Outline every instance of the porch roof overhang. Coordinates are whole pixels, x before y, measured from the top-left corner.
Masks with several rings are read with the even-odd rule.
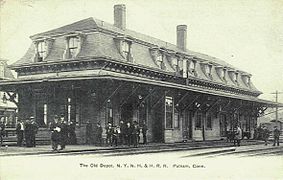
[[[283,103],[278,103],[271,101],[260,99],[256,97],[248,96],[237,94],[232,94],[227,92],[221,91],[217,91],[210,89],[205,89],[201,87],[185,85],[164,81],[136,76],[114,72],[109,71],[100,69],[94,70],[87,70],[83,72],[78,71],[74,72],[68,72],[52,73],[36,75],[28,76],[14,80],[10,80],[0,81],[0,91],[10,91],[12,92],[16,90],[18,85],[24,85],[41,83],[48,82],[76,81],[83,80],[109,79],[123,81],[138,83],[147,84],[151,85],[164,87],[196,92],[206,94],[228,98],[248,101],[258,103],[266,107],[283,107]]]

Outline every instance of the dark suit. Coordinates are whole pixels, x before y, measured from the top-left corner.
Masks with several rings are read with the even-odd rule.
[[[60,124],[53,122],[55,123],[51,123],[50,125],[51,135],[52,148],[53,150],[57,150],[58,146],[59,142],[60,144],[61,135],[59,131],[56,130],[61,127],[58,125]]]
[[[142,127],[143,143],[143,144],[147,144],[147,131],[148,129],[145,123]]]
[[[136,124],[132,126],[132,140],[135,148],[136,146],[137,148],[138,142],[139,144],[139,139],[140,129],[138,125]]]
[[[28,121],[25,125],[24,133],[25,135],[26,147],[33,147],[32,140],[33,142],[32,138],[33,130],[32,124],[29,122]]]
[[[69,144],[73,144],[71,145],[77,144],[76,136],[75,129],[75,125],[76,127],[75,123],[71,122],[72,123],[68,126],[69,136]]]
[[[18,123],[16,128],[17,138],[17,144],[18,146],[22,146],[22,144],[24,136],[24,126],[23,122],[19,122],[21,123]]]
[[[95,140],[97,144],[102,145],[102,134],[103,130],[101,126],[99,125],[97,125],[95,131],[95,139],[97,140]]]
[[[93,140],[92,136],[93,136],[92,132],[93,134],[92,124],[88,122],[86,125],[86,144],[92,144]]]
[[[126,144],[129,146],[131,145],[132,139],[132,130],[133,132],[132,126],[128,127],[127,125],[125,129]]]
[[[61,139],[60,141],[61,149],[64,149],[66,145],[68,138],[68,125],[64,123],[63,122],[60,126],[61,130],[60,134],[61,132]]]
[[[279,146],[279,142],[280,132],[281,134],[280,130],[276,129],[273,131],[274,135],[274,142],[273,146],[275,146],[277,143],[277,146]]]
[[[32,147],[36,147],[36,135],[38,130],[38,126],[36,122],[32,122],[31,125],[31,138],[30,136],[31,140],[31,143]]]

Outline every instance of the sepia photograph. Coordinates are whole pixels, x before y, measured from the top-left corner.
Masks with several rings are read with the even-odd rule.
[[[207,179],[212,180],[283,180],[283,0],[277,0],[131,0],[0,0],[0,180],[55,180],[59,179],[78,180],[96,179],[135,180]]]

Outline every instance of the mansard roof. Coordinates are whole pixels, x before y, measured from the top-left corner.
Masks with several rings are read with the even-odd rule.
[[[196,52],[186,49],[186,51],[184,51],[180,49],[175,45],[150,36],[127,29],[123,30],[115,26],[114,25],[101,20],[90,17],[91,18],[84,19],[65,26],[41,33],[36,34],[30,37],[34,39],[42,37],[47,37],[54,36],[62,34],[66,34],[78,31],[79,32],[91,30],[95,30],[95,29],[99,28],[112,31],[118,33],[134,38],[159,47],[163,47],[167,49],[173,50],[173,51],[187,54],[204,60],[211,61],[224,66],[227,67],[234,68],[236,68],[224,61],[215,57],[210,56],[202,53]]]
[[[165,49],[173,52],[179,54],[198,59],[200,61],[204,61],[212,63],[216,66],[226,67],[229,70],[234,70],[250,76],[248,73],[241,71],[222,60],[200,53],[188,50],[183,51],[176,46],[172,44],[128,29],[124,30],[120,29],[109,23],[93,18],[88,18],[59,28],[30,36],[30,38],[34,41],[45,38],[50,38],[54,40],[51,47],[50,52],[47,56],[44,62],[34,62],[35,47],[32,43],[25,55],[11,66],[12,68],[16,69],[28,66],[37,66],[52,63],[64,63],[72,61],[79,61],[89,59],[96,59],[99,57],[114,60],[118,62],[128,63],[118,50],[118,49],[115,43],[114,37],[122,36],[139,43],[132,43],[132,53],[134,57],[134,62],[130,62],[130,64],[136,65],[141,67],[150,68],[157,71],[171,73],[177,72],[170,64],[168,58],[165,62],[166,70],[163,70],[158,67],[152,58],[149,49],[153,47],[157,47],[161,49]],[[69,34],[86,34],[85,39],[80,52],[75,59],[63,59],[63,55],[65,50],[66,44],[65,37]],[[197,79],[205,81],[209,81],[231,87],[256,92],[254,93],[261,94],[252,83],[248,87],[243,81],[240,77],[237,85],[228,78],[226,82],[221,81],[221,80],[214,69],[211,74],[213,80],[208,79],[202,71],[201,67],[199,65],[196,70],[198,73]],[[190,77],[193,79],[196,77]]]

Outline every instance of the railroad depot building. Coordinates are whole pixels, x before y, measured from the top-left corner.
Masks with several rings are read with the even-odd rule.
[[[251,74],[240,70],[221,60],[207,55],[191,51],[186,48],[187,30],[187,25],[180,25],[176,27],[177,45],[172,44],[131,30],[126,29],[126,8],[124,4],[114,5],[114,25],[94,18],[89,18],[52,30],[31,36],[32,43],[25,55],[9,67],[18,73],[18,78],[14,80],[7,80],[0,83],[1,91],[18,94],[18,116],[21,120],[34,115],[41,131],[48,131],[48,124],[53,121],[54,115],[64,114],[66,120],[76,122],[77,126],[76,130],[80,143],[85,143],[86,122],[89,121],[94,124],[100,122],[104,128],[109,122],[119,126],[119,121],[130,122],[136,121],[140,123],[146,122],[148,127],[148,138],[150,142],[178,142],[186,140],[215,140],[224,138],[229,130],[240,124],[243,130],[251,133],[257,122],[257,118],[268,107],[276,106],[277,104],[257,98],[261,93],[253,84],[251,80]],[[107,136],[103,132],[103,137]]]

